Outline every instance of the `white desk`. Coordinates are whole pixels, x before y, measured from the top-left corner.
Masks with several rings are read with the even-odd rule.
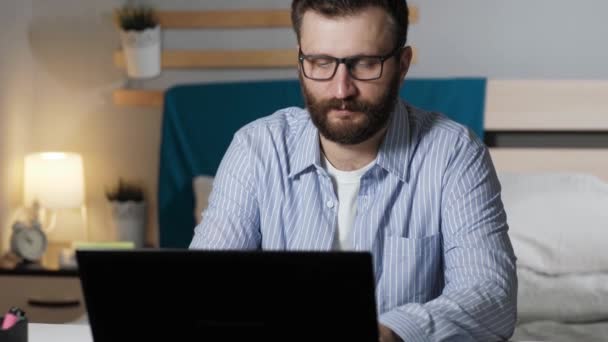
[[[89,325],[83,324],[51,324],[29,323],[28,326],[28,342],[94,342],[91,334]],[[522,342],[537,342],[535,341],[519,341]]]
[[[28,338],[29,342],[94,342],[88,325],[58,324],[51,324],[29,323],[28,326]]]

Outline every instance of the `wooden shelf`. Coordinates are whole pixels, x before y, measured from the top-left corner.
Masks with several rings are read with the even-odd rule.
[[[158,107],[162,107],[164,99],[164,90],[150,90],[122,89],[118,89],[113,92],[113,100],[114,104],[124,106]]]
[[[203,68],[207,69],[220,68],[295,68],[297,65],[297,51],[294,49],[283,49],[281,50],[236,50],[232,51],[226,50],[202,50],[198,51],[194,50],[167,50],[162,52],[162,69],[190,69]],[[123,51],[115,51],[114,56],[114,63],[116,67],[124,69],[126,64]]]
[[[418,7],[414,6],[409,6],[409,25],[418,23],[419,19],[419,11]]]
[[[291,22],[289,10],[236,10],[232,11],[161,11],[158,14],[162,28],[175,29],[190,29],[213,28],[255,28],[264,27],[268,28],[275,27],[291,27]]]
[[[281,9],[279,10],[233,10],[211,11],[160,11],[158,14],[160,21],[162,27],[168,29],[192,29],[215,28],[290,28],[291,24],[290,9]],[[410,6],[410,25],[419,21],[419,12],[418,8],[414,6]]]

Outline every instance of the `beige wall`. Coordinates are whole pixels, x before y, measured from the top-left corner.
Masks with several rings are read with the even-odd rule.
[[[8,227],[21,201],[21,178],[22,158],[31,140],[28,134],[28,127],[32,111],[32,99],[34,94],[32,90],[33,78],[33,73],[31,69],[32,58],[27,41],[27,28],[31,14],[31,1],[1,1],[0,7],[0,152],[0,227]],[[9,235],[6,230],[0,229],[2,249],[6,248]]]

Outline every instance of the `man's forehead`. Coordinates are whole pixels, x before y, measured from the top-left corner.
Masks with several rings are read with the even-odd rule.
[[[382,8],[370,7],[357,12],[352,15],[329,17],[317,12],[310,10],[304,14],[300,33],[300,46],[307,54],[316,53],[330,54],[331,50],[337,53],[342,52],[348,54],[376,54],[392,47],[392,35],[389,15]]]

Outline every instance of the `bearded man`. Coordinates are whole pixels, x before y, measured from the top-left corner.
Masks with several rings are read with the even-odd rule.
[[[515,325],[517,288],[514,253],[507,233],[508,227],[500,195],[500,185],[486,147],[471,131],[441,115],[416,108],[399,99],[398,94],[412,60],[412,49],[407,46],[408,10],[405,0],[293,0],[292,19],[298,42],[300,81],[307,108],[286,108],[247,125],[236,133],[217,173],[208,207],[190,245],[194,249],[294,250],[323,251],[340,250],[369,252],[373,255],[376,284],[376,300],[381,341],[506,340],[511,336]]]

